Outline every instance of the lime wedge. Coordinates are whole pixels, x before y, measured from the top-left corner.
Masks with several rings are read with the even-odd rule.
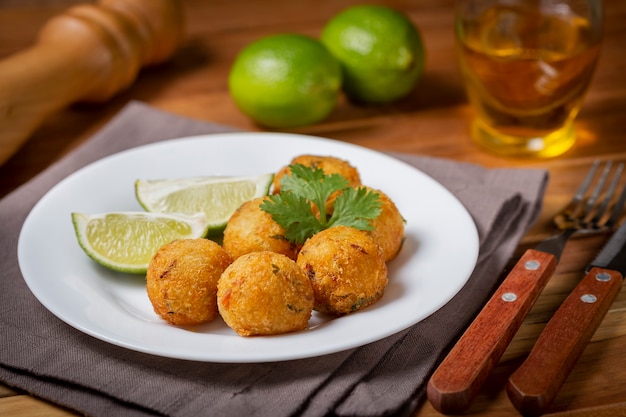
[[[130,273],[145,273],[150,260],[159,248],[165,244],[180,238],[198,238],[206,236],[208,229],[208,225],[204,215],[200,213],[193,215],[166,214],[139,212],[112,212],[97,214],[72,213],[72,220],[78,242],[86,254],[98,263],[113,270]]]
[[[234,211],[245,202],[268,194],[274,174],[270,173],[256,176],[238,177],[221,177],[217,176],[151,180],[138,179],[135,183],[135,190],[136,198],[143,208],[149,212],[166,213],[178,213],[191,214],[200,212],[206,215],[210,234],[219,233],[225,228],[227,222]]]

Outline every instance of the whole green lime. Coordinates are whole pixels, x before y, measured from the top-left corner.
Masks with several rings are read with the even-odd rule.
[[[251,43],[239,53],[231,69],[229,77],[229,87],[231,95],[239,108],[256,122],[267,127],[286,128],[312,124],[322,120],[333,110],[341,90],[341,68],[339,63],[320,41],[303,35],[295,34],[279,34],[266,37]]]
[[[412,91],[424,68],[425,52],[421,36],[419,32],[406,15],[389,7],[370,5],[350,7],[334,16],[323,29],[321,40],[342,65],[343,75],[343,87],[346,93],[353,101],[369,103],[385,103],[401,98]]]

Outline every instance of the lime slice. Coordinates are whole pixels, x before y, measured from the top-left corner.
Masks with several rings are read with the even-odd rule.
[[[268,194],[274,173],[256,176],[238,177],[221,177],[217,176],[151,180],[138,179],[135,183],[135,192],[137,199],[143,208],[149,212],[191,214],[200,212],[205,214],[209,225],[209,233],[214,234],[223,231],[229,218],[235,210],[245,202]]]
[[[130,273],[145,273],[150,260],[159,248],[165,244],[180,238],[198,238],[206,236],[208,228],[205,216],[200,213],[193,215],[167,214],[136,212],[111,212],[98,214],[72,213],[72,220],[78,242],[86,254],[98,263],[113,270]]]

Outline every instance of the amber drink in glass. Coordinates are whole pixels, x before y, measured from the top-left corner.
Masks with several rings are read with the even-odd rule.
[[[457,6],[456,23],[456,35],[460,64],[469,99],[476,113],[471,129],[472,138],[483,147],[500,155],[530,157],[554,157],[567,151],[575,142],[574,120],[581,106],[595,69],[600,50],[602,35],[602,5],[600,0],[460,0]]]

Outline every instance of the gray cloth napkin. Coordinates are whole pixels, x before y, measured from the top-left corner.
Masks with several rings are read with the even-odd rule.
[[[468,283],[447,305],[418,324],[395,335],[359,348],[320,357],[278,363],[236,364],[202,363],[158,357],[128,350],[100,341],[70,327],[47,311],[28,290],[18,267],[16,244],[22,223],[32,207],[53,185],[72,172],[104,156],[132,147],[175,137],[231,131],[229,127],[191,120],[163,112],[140,103],[131,103],[97,134],[82,146],[0,201],[0,376],[4,383],[90,416],[269,416],[378,416],[411,413],[424,396],[426,382],[438,363],[498,284],[501,273],[519,241],[538,214],[547,178],[546,171],[518,169],[485,169],[478,166],[439,159],[398,154],[394,155],[432,176],[455,194],[471,213],[479,230],[480,242],[479,261]]]

